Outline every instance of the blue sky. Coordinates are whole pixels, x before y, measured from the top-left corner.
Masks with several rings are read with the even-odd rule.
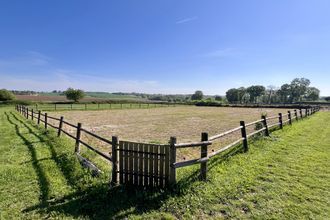
[[[94,1],[74,0],[46,0],[34,1],[0,0],[0,88],[39,90],[63,90],[69,87],[81,88],[88,91],[167,93],[192,93],[199,88],[207,94],[224,94],[230,88],[256,84],[280,86],[296,77],[305,77],[311,79],[312,85],[321,89],[321,95],[330,95],[330,0],[199,0],[98,0]]]

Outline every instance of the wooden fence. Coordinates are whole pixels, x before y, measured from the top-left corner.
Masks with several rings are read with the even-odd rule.
[[[96,110],[117,109],[136,109],[149,108],[170,107],[174,107],[177,105],[174,103],[122,103],[97,103],[95,104],[81,103],[59,104],[54,104],[48,103],[50,104],[38,104],[27,106],[36,110],[49,111],[73,110]]]
[[[277,128],[283,129],[284,125],[290,125],[294,122],[311,115],[320,110],[319,106],[303,109],[296,109],[293,111],[289,111],[285,114],[279,113],[278,115],[270,117],[262,116],[261,119],[247,123],[241,120],[239,126],[225,132],[209,137],[208,133],[202,132],[200,142],[182,143],[177,143],[176,137],[171,137],[168,144],[157,144],[139,143],[119,140],[117,136],[112,136],[111,140],[106,139],[83,128],[81,122],[76,125],[64,120],[64,117],[56,118],[40,111],[36,111],[25,106],[17,105],[15,109],[28,119],[35,120],[39,126],[43,124],[45,129],[51,127],[57,130],[58,137],[63,133],[75,141],[75,152],[81,163],[96,172],[101,172],[91,161],[81,156],[80,151],[81,145],[86,147],[102,157],[112,164],[112,184],[122,184],[149,187],[167,187],[176,183],[176,169],[196,164],[200,164],[200,180],[206,180],[207,174],[207,162],[213,157],[238,145],[242,145],[245,152],[249,150],[248,139],[258,134],[270,135],[270,131]],[[198,158],[185,161],[176,161],[177,155],[177,149],[184,148],[191,148],[193,147],[200,147],[200,157]],[[81,139],[82,132],[111,146],[111,155],[101,151]],[[234,132],[240,132],[240,138],[225,146],[208,154],[208,147]],[[249,127],[255,126],[259,124],[263,127],[248,134],[247,129]],[[62,128],[64,124],[75,129],[75,135],[74,135]],[[49,119],[58,122],[58,127],[53,123],[49,123]],[[268,123],[275,120],[275,123]]]

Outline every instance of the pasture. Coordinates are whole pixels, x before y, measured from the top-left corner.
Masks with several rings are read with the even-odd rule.
[[[0,157],[0,219],[38,219],[42,218],[61,219],[104,219],[121,218],[143,219],[147,218],[160,219],[194,218],[245,219],[255,218],[284,219],[328,219],[330,214],[329,191],[329,126],[330,116],[328,112],[320,112],[311,117],[272,133],[270,137],[262,137],[251,144],[248,153],[237,153],[229,152],[212,158],[209,165],[209,173],[207,181],[197,181],[199,166],[196,165],[180,169],[178,173],[178,184],[174,189],[162,191],[150,191],[142,189],[132,189],[121,186],[109,188],[109,171],[97,178],[92,177],[88,171],[80,166],[73,153],[73,141],[65,137],[58,138],[53,130],[46,131],[17,113],[11,108],[0,108],[0,136],[1,140]],[[255,109],[256,120],[260,110]],[[125,111],[129,110],[114,110],[106,112]],[[252,117],[246,113],[245,117]],[[104,111],[93,111],[96,113]]]
[[[165,108],[133,109],[117,109],[97,111],[71,111],[49,112],[49,114],[58,118],[62,115],[68,121],[74,124],[81,123],[84,128],[97,134],[103,137],[111,139],[111,136],[118,136],[120,140],[125,140],[148,143],[168,143],[171,136],[176,136],[179,143],[183,142],[200,141],[201,136],[201,132],[208,132],[210,136],[221,133],[228,130],[239,126],[239,120],[250,122],[261,118],[261,114],[266,114],[269,116],[278,115],[279,112],[286,113],[289,109],[252,108],[206,107],[184,106],[175,106],[177,107]],[[199,149],[181,149],[178,152],[178,159],[189,159],[199,154]],[[209,151],[215,150],[236,139],[240,134],[239,130],[220,142],[214,145]],[[109,151],[109,146],[105,146],[93,139],[88,139],[88,136],[81,137],[87,139],[89,143],[93,143],[93,146],[98,146],[105,151]],[[70,130],[74,134],[75,130],[68,127],[64,129]],[[249,127],[250,132],[255,128]],[[271,124],[278,121],[270,122]]]

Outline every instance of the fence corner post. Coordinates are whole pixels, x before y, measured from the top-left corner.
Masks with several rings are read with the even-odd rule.
[[[75,151],[76,153],[80,153],[80,144],[81,130],[82,124],[80,123],[78,123],[77,128],[76,138],[75,147]]]
[[[265,117],[264,114],[261,118],[263,119],[263,124],[265,128],[265,136],[269,136],[269,131],[267,121],[266,115]]]
[[[243,144],[244,152],[247,152],[248,150],[248,142],[247,138],[246,129],[245,123],[244,121],[240,121],[240,126],[242,127],[241,129],[241,133],[243,140]]]
[[[113,165],[112,170],[112,174],[111,185],[114,185],[118,183],[118,152],[117,147],[118,149],[118,137],[116,136],[112,136],[112,163]]]
[[[176,169],[174,165],[174,164],[176,161],[176,149],[175,145],[177,141],[176,137],[171,137],[170,140],[170,173],[169,184],[176,184]]]
[[[207,161],[203,161],[205,162],[201,162],[200,167],[200,180],[206,181],[204,180],[206,180],[207,170]],[[208,145],[202,144],[201,147],[201,158],[207,157],[208,151]],[[208,133],[204,132],[202,133],[201,134],[201,140],[202,142],[207,141],[208,141]]]
[[[63,121],[64,117],[62,116],[61,115],[58,129],[58,137],[60,137],[63,125]]]

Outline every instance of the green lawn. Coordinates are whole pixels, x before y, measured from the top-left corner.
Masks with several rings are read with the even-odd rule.
[[[109,188],[108,181],[110,176],[108,171],[99,177],[92,177],[88,171],[81,168],[73,154],[73,142],[64,138],[57,139],[52,131],[47,133],[8,108],[1,107],[0,112],[0,219],[34,218],[72,218],[89,219],[136,218],[225,218],[248,219],[252,218],[261,219],[330,219],[330,112],[320,112],[291,126],[286,126],[283,131],[276,131],[272,133],[270,138],[262,138],[250,144],[250,150],[247,154],[236,150],[212,159],[209,164],[208,181],[204,182],[197,181],[198,173],[198,166],[179,169],[178,176],[179,180],[178,185],[174,190],[158,191],[146,191],[142,189],[126,189],[122,187]]]

